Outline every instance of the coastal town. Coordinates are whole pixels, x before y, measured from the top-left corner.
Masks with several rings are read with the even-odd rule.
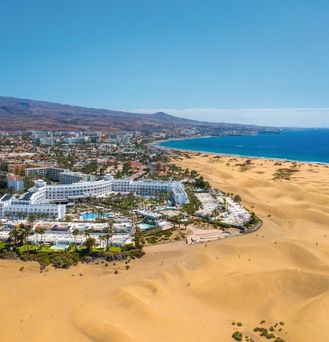
[[[225,0],[192,1],[176,0],[153,1],[5,0],[1,3],[0,42],[0,316],[1,342],[329,342],[329,206],[329,1]]]
[[[1,257],[8,257],[14,253],[22,258],[40,260],[40,255],[59,256],[58,252],[77,254],[84,260],[89,260],[91,256],[113,258],[142,257],[144,246],[184,240],[187,244],[207,242],[243,234],[258,226],[260,222],[255,214],[242,206],[240,197],[211,188],[208,182],[195,171],[178,167],[172,161],[180,157],[182,152],[164,149],[156,144],[158,140],[167,138],[166,134],[154,134],[146,136],[139,132],[114,134],[73,132],[30,131],[32,132],[1,133],[0,176],[0,220]],[[65,267],[71,263],[59,261],[59,267]],[[50,263],[51,257],[42,263]]]

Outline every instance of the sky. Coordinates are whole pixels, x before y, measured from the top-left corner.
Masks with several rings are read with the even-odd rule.
[[[160,111],[200,120],[247,123],[265,125],[311,127],[329,127],[329,0],[323,0],[94,0],[0,0],[0,95],[48,101],[99,108],[128,110],[146,113]]]

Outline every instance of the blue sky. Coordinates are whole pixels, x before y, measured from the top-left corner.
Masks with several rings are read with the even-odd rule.
[[[201,0],[115,0],[0,0],[0,95],[45,100],[94,107],[152,112],[161,109],[187,117],[215,121],[246,122],[261,124],[329,127],[329,0]]]

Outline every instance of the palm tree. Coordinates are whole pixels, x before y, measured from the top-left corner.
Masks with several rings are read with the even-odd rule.
[[[95,246],[96,242],[96,240],[94,238],[90,237],[88,237],[85,242],[86,243],[84,243],[89,253],[90,252],[91,252],[93,246]]]
[[[111,232],[109,231],[110,232],[106,234],[105,233],[104,238],[106,242],[106,251],[110,250],[109,249],[109,240],[112,238],[113,234],[111,230]]]
[[[16,246],[20,240],[20,233],[19,228],[17,225],[16,227],[12,229],[9,233],[9,237],[13,240],[14,240],[14,245]]]
[[[72,234],[74,238],[74,241],[75,249],[77,249],[77,245],[76,247],[77,243],[76,240],[77,236],[81,233],[80,232],[79,230],[75,228],[74,230],[73,228]]]
[[[37,215],[36,214],[32,214],[27,217],[28,222],[32,227],[37,218]]]
[[[86,238],[86,239],[90,237],[91,231],[91,229],[86,229],[84,233],[84,235]]]
[[[39,234],[40,235],[40,239],[41,245],[43,241],[42,237],[43,235],[46,231],[47,230],[43,227],[36,227],[35,229],[35,233]]]
[[[178,224],[178,228],[180,229],[181,221],[180,217],[177,215],[173,217],[172,216],[172,221],[174,224],[174,229],[176,226],[176,224]]]
[[[31,226],[29,225],[25,225],[22,232],[23,240],[26,244],[26,248],[28,252],[29,247],[28,242],[28,238],[29,236],[34,234],[34,233]]]
[[[109,229],[109,231],[113,231],[114,220],[110,218],[108,221]]]
[[[100,241],[106,241],[105,235],[101,236],[99,238]]]
[[[25,244],[23,243],[26,243],[29,236],[32,235],[32,230],[30,226],[28,225],[22,224],[20,224],[13,229],[12,229],[10,233],[10,237],[14,239],[14,242],[16,246],[17,244],[21,246]],[[26,244],[27,249],[28,251],[28,244]]]
[[[105,230],[106,234],[103,236],[103,240],[106,242],[106,251],[110,250],[109,249],[109,240],[112,238],[113,234],[113,229],[114,221],[113,219],[109,219],[108,222],[109,227]]]

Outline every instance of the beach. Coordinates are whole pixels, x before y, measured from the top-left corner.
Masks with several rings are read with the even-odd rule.
[[[66,270],[56,270],[40,273],[38,264],[0,260],[0,300],[2,341],[180,341],[184,339],[191,341],[232,341],[232,333],[237,330],[257,341],[265,340],[252,330],[265,320],[268,327],[281,322],[281,331],[276,333],[285,341],[327,341],[329,334],[326,330],[329,310],[329,166],[324,164],[235,157],[195,153],[183,153],[184,157],[173,160],[178,166],[198,171],[214,188],[239,195],[244,206],[255,213],[263,222],[263,226],[257,232],[205,244],[188,246],[183,242],[147,247],[145,256],[141,259],[131,261],[128,271],[124,262],[91,264],[81,264]],[[278,169],[294,170],[287,179],[276,177]],[[241,326],[232,325],[233,322],[241,322]],[[244,167],[246,159],[251,161]]]

